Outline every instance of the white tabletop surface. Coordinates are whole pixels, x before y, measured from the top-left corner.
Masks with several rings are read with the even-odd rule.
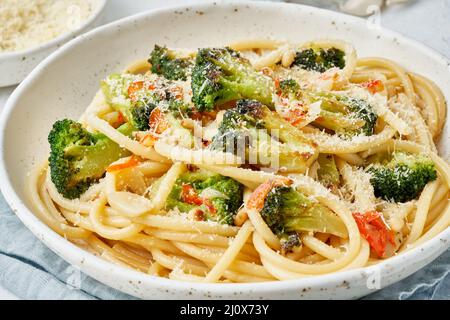
[[[380,21],[382,27],[388,28],[399,32],[409,37],[419,41],[429,46],[444,55],[450,59],[450,16],[450,0],[413,0],[407,5],[393,5],[383,10]],[[121,0],[108,0],[104,21],[110,22],[132,14],[155,8],[185,3],[202,2],[202,0],[135,0],[131,1]],[[16,86],[11,87],[0,88],[0,112],[3,107],[7,99]],[[0,286],[0,299],[18,299],[16,297]],[[292,0],[286,2],[296,2],[301,3],[303,0]]]

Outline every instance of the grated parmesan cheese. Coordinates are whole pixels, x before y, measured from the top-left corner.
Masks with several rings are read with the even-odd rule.
[[[77,29],[92,13],[92,5],[91,1],[83,0],[1,0],[0,5],[0,52],[17,51],[24,50],[52,40],[60,35]]]

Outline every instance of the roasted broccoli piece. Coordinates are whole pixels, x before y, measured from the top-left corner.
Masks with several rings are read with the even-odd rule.
[[[339,186],[340,180],[340,175],[335,162],[334,156],[331,154],[319,154],[317,161],[318,163],[317,175],[318,179],[324,186],[333,191]]]
[[[143,90],[144,82],[133,75],[129,74],[112,74],[101,82],[101,88],[107,103],[114,109],[122,114],[126,121],[130,123],[139,130],[143,131],[148,129],[149,124],[148,124],[150,113],[156,106],[151,96]],[[132,97],[129,96],[131,92]]]
[[[181,119],[181,118],[190,117],[193,113],[194,111],[190,105],[182,100],[175,97],[173,97],[169,95],[167,100],[166,101],[167,106],[167,110],[171,112],[175,117]]]
[[[295,232],[291,232],[281,236],[280,240],[281,244],[281,253],[284,255],[293,251],[302,245],[299,233]]]
[[[116,143],[101,133],[89,133],[80,123],[67,119],[55,121],[52,129],[49,134],[48,139],[50,146],[49,164],[51,179],[60,194],[69,199],[73,199],[77,198],[88,189],[90,185],[98,181],[104,174],[107,167],[113,162],[129,154],[128,151],[122,148]],[[122,133],[128,135],[135,129],[128,124],[123,124],[118,130]]]
[[[329,209],[318,202],[307,197],[292,186],[284,182],[278,183],[277,181],[271,180],[260,185],[253,193],[250,197],[247,206],[251,208],[254,203],[264,220],[273,232],[281,238],[297,233],[304,232],[323,232],[332,234],[341,237],[346,237],[347,233],[345,225],[338,216]],[[264,203],[260,204],[261,200]]]
[[[120,112],[124,117],[127,122],[129,122],[140,131],[144,131],[149,129],[149,118],[151,113],[157,106],[165,110],[169,111],[178,118],[191,115],[192,110],[191,106],[178,97],[174,89],[174,82],[161,78],[152,79],[151,83],[146,83],[146,79],[139,75],[125,74],[112,74],[101,82],[101,87],[107,103],[114,109]]]
[[[330,99],[336,99],[337,103],[342,103],[347,109],[347,117],[363,121],[363,126],[351,132],[347,131],[347,134],[351,135],[358,134],[362,134],[368,136],[373,135],[376,123],[378,117],[373,108],[368,102],[362,99],[344,96],[335,95]]]
[[[239,53],[229,48],[205,48],[199,50],[196,57],[196,61],[192,73],[192,89],[193,95],[192,100],[199,111],[211,111],[216,107],[229,101],[241,99],[255,99],[272,108],[273,80],[254,69],[248,60],[240,56]]]
[[[203,220],[208,220],[230,225],[234,223],[234,216],[243,202],[243,186],[238,182],[231,178],[227,177],[204,170],[200,170],[193,172],[187,172],[181,175],[177,180],[166,202],[166,209],[178,208],[182,212],[189,212],[195,208],[198,214],[196,219]]]
[[[258,101],[252,100],[239,100],[235,108],[227,110],[218,129],[218,133],[214,136],[210,145],[211,149],[235,154],[244,159],[247,164],[256,165],[263,167],[277,168],[287,172],[304,172],[317,157],[317,152],[314,143],[305,138],[300,131],[282,118],[277,113],[270,110]]]
[[[324,72],[329,69],[335,67],[342,69],[345,67],[345,54],[342,50],[335,48],[324,49],[322,48],[309,48],[297,52],[293,61],[293,65],[297,66],[303,69],[311,71]]]
[[[300,94],[301,96],[301,90],[300,86],[295,79],[285,79],[281,81],[279,81],[279,87],[278,94],[286,96],[292,98],[297,98]]]
[[[150,55],[148,61],[151,65],[151,71],[156,74],[161,75],[170,80],[181,80],[185,81],[190,73],[191,68],[193,63],[192,59],[188,58],[177,57],[177,53],[167,48],[156,45]]]
[[[372,175],[370,181],[374,188],[375,195],[387,201],[400,202],[400,203],[412,200],[418,197],[426,185],[437,178],[437,173],[433,161],[429,158],[423,155],[418,155],[401,152],[394,152],[390,159],[382,163],[377,163],[370,166],[367,171]]]
[[[333,131],[336,133],[345,137],[349,137],[360,134],[369,136],[373,134],[378,117],[373,108],[369,103],[364,100],[347,96],[341,94],[333,93],[313,92],[305,90],[301,90],[299,85],[294,79],[289,79],[280,81],[278,90],[278,94],[283,97],[288,99],[288,101],[302,101],[309,105],[313,103],[320,102],[320,115],[313,123],[319,126]]]
[[[136,102],[135,106],[131,108],[131,119],[132,123],[138,130],[143,131],[147,130],[149,127],[149,120],[151,112],[156,108],[156,105],[149,102],[139,101],[137,102]]]

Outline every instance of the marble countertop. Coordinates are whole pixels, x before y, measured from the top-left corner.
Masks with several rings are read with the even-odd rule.
[[[450,0],[415,0],[405,4],[393,5],[382,11],[379,21],[382,27],[394,30],[423,43],[434,49],[450,59],[450,24]],[[126,16],[151,9],[185,3],[188,1],[180,0],[135,0],[131,1],[117,0],[109,0],[106,8],[104,22],[110,22]],[[15,88],[15,85],[10,87],[0,88],[0,112],[9,96]],[[16,297],[1,287],[0,288],[0,299],[15,299]],[[287,1],[301,3],[301,0]],[[195,1],[189,1],[190,4]]]

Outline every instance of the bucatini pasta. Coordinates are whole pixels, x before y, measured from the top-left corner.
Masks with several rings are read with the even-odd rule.
[[[49,135],[50,157],[31,174],[29,194],[38,216],[56,232],[109,261],[153,275],[194,282],[254,282],[293,279],[364,267],[408,250],[430,239],[448,227],[450,222],[448,199],[450,177],[449,164],[438,156],[435,144],[441,134],[446,114],[446,102],[439,88],[425,77],[409,72],[393,61],[377,57],[357,58],[353,45],[337,40],[316,40],[301,44],[256,39],[233,44],[228,47],[178,51],[156,45],[149,59],[134,63],[124,72],[111,75],[102,81],[100,90],[78,122],[66,119],[55,122]]]

